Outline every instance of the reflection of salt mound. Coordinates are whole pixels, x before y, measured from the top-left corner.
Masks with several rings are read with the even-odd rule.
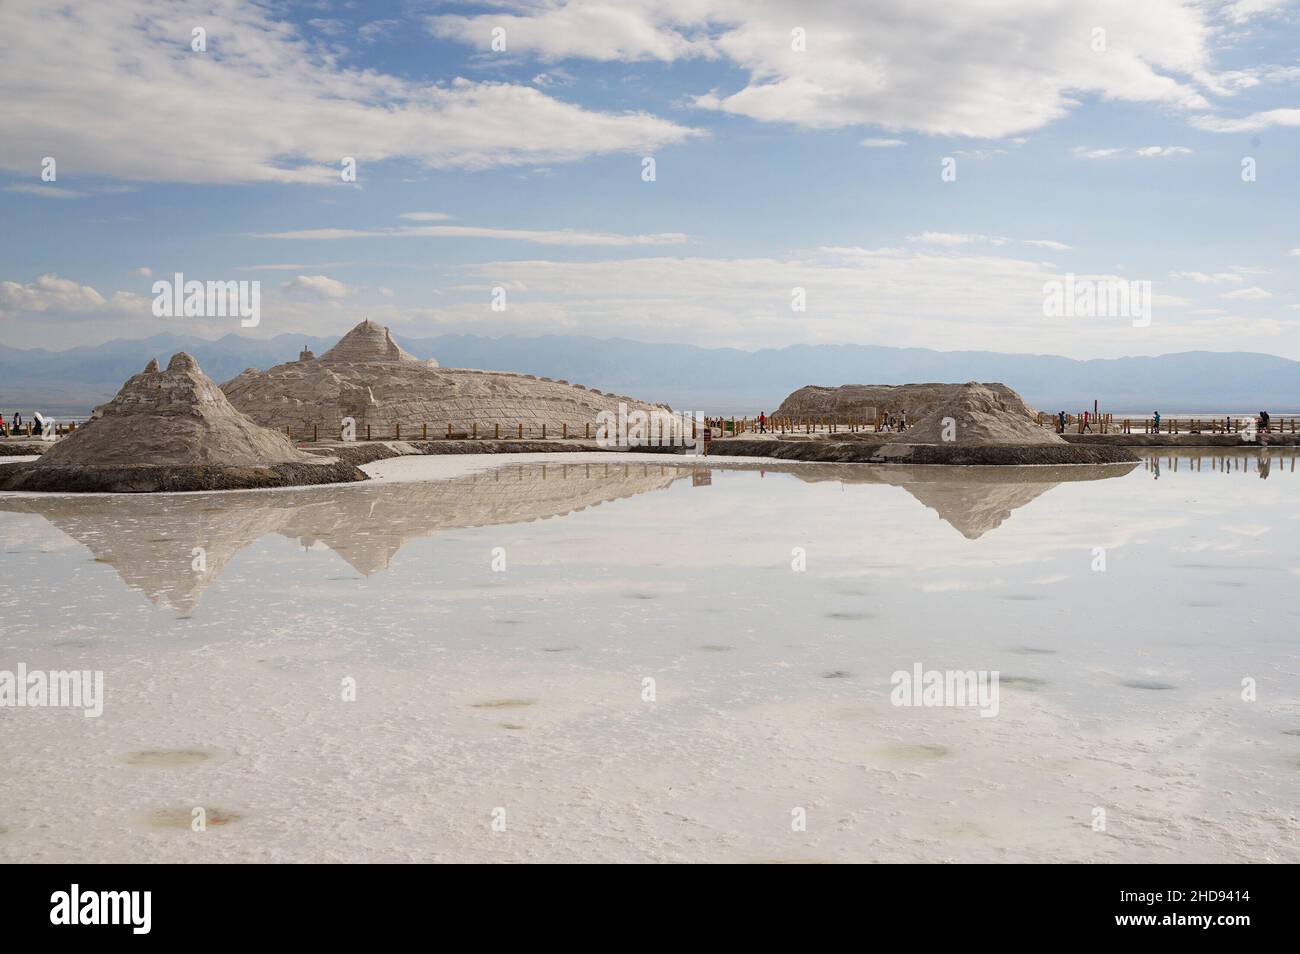
[[[993,483],[982,481],[937,481],[907,480],[899,484],[920,503],[933,510],[946,522],[968,539],[976,539],[989,531],[998,527],[1016,510],[1027,505],[1043,494],[1057,486],[1057,482],[1044,481],[1037,475],[1034,481],[1013,481]]]
[[[631,410],[651,410],[650,406],[629,398],[605,394],[577,385],[517,373],[439,368],[436,361],[420,361],[397,345],[386,328],[364,320],[317,360],[306,353],[297,361],[278,365],[266,371],[248,369],[222,386],[234,406],[257,422],[281,431],[288,426],[298,435],[315,427],[320,438],[337,437],[343,418],[352,418],[363,434],[367,425],[388,436],[398,423],[409,429],[429,426],[429,438],[444,432],[448,424],[459,430],[478,424],[480,436],[493,436],[495,424],[503,425],[502,437],[521,424],[533,438],[544,424],[550,428],[549,436],[560,436],[566,423],[573,433],[585,433],[584,425],[594,424],[600,411],[617,412],[621,401]]]
[[[906,444],[948,444],[958,447],[1004,444],[1009,445],[1064,445],[1068,443],[1050,430],[1037,425],[1034,414],[1019,396],[1009,389],[995,390],[985,385],[971,382],[941,400],[922,418],[903,432],[892,435],[884,442]]]
[[[408,540],[430,536],[442,530],[515,523],[555,517],[665,487],[688,472],[666,465],[547,464],[504,468],[447,481],[396,484],[366,483],[344,488],[318,488],[213,496],[198,494],[182,497],[0,496],[0,511],[40,514],[73,539],[89,548],[98,562],[113,566],[125,584],[157,603],[166,603],[182,613],[190,611],[227,565],[242,549],[273,532],[306,545],[323,544],[365,576],[385,569]],[[193,548],[204,548],[204,571],[194,571]]]
[[[939,468],[927,466],[862,467],[851,464],[811,464],[790,468],[791,475],[809,482],[834,481],[846,484],[881,483],[900,487],[968,539],[976,539],[1005,522],[1015,510],[1025,506],[1062,483],[1115,478],[1129,473],[1137,464],[1122,467],[1028,466]]]
[[[263,466],[292,462],[320,464],[320,459],[297,450],[285,436],[258,425],[237,411],[191,356],[182,352],[174,355],[164,372],[153,359],[142,373],[130,377],[113,400],[97,409],[90,422],[53,446],[37,466],[127,467],[140,465],[163,466],[219,465],[228,467]]]

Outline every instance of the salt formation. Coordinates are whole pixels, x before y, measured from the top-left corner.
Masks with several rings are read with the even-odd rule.
[[[1066,441],[1051,430],[1038,425],[1032,412],[1016,392],[1002,385],[988,385],[972,382],[962,385],[956,385],[932,404],[928,413],[901,432],[892,434],[886,440],[890,443],[919,444],[953,444],[957,446],[1013,445],[1066,445]]]
[[[594,435],[596,418],[602,410],[616,415],[621,401],[631,411],[656,409],[632,398],[606,394],[568,383],[519,373],[440,368],[435,360],[419,360],[398,346],[387,329],[367,319],[351,330],[332,349],[315,359],[306,351],[299,359],[263,371],[250,368],[221,386],[234,406],[258,423],[283,431],[288,426],[296,436],[314,429],[321,438],[338,436],[343,419],[351,417],[360,433],[371,427],[375,436],[392,435],[397,424],[416,437],[415,429],[427,427],[429,437],[444,435],[448,424],[457,431],[469,431],[476,424],[479,436],[491,437],[499,423],[502,437],[513,436],[522,423],[528,436],[537,436],[543,424],[549,428],[548,436],[560,436],[567,424],[572,435],[582,435],[589,423]]]
[[[792,392],[772,415],[778,419],[829,421],[840,423],[874,422],[877,415],[906,415],[909,422],[921,418],[955,395],[965,385],[940,383],[896,385],[868,385],[854,384],[832,387],[810,385]],[[1036,416],[1015,391],[1001,383],[985,383],[984,387],[1002,396],[1008,405],[1033,420]]]
[[[37,462],[7,467],[0,473],[0,489],[128,492],[277,486],[365,479],[364,474],[351,465],[299,451],[285,436],[258,425],[239,412],[189,354],[176,353],[163,371],[152,358],[144,371],[129,378],[112,401],[96,409],[90,421],[52,446]]]

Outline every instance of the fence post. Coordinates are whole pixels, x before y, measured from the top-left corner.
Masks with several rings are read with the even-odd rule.
[[[498,422],[494,424],[494,438],[499,440],[500,436],[500,423]]]
[[[545,423],[542,424],[541,436],[544,441],[546,438],[547,427]]]
[[[313,442],[316,442],[318,439],[318,423],[313,424]]]
[[[475,420],[472,424],[472,438],[477,440],[477,423]]]
[[[367,441],[371,440],[371,425],[367,423],[366,428],[366,439]]]
[[[427,422],[422,425],[422,439],[427,440]]]
[[[522,423],[517,423],[517,435],[520,440],[523,436],[523,427]]]
[[[395,440],[401,440],[400,422],[395,422]]]

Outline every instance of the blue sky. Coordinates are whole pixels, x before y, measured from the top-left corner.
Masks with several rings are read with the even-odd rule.
[[[1027,0],[910,4],[717,0],[493,3],[174,3],[161,15],[145,0],[110,0],[55,10],[29,0],[5,0],[0,22],[0,342],[57,348],[166,331],[207,336],[337,333],[370,316],[402,335],[567,333],[754,348],[809,341],[1110,356],[1200,349],[1261,351],[1300,359],[1300,77],[1298,4],[1277,0],[1227,2]],[[249,330],[230,319],[154,318],[152,283],[179,271],[188,279],[261,281],[262,321]],[[1068,274],[1096,280],[1150,281],[1154,297],[1149,327],[1120,318],[1045,317],[1043,284]],[[338,175],[343,156],[359,160],[355,184]],[[41,180],[43,158],[56,159],[57,180]],[[193,28],[206,30],[207,49],[191,50]],[[505,288],[505,311],[491,310],[493,288]],[[793,289],[805,289],[806,311],[791,309]],[[955,159],[956,181],[940,177],[943,159]],[[655,181],[642,180],[643,158],[655,159]],[[506,50],[491,50],[492,30],[504,30]],[[1251,158],[1257,177],[1243,182],[1242,161]]]

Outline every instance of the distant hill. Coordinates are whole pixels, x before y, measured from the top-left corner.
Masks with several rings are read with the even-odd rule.
[[[754,413],[773,410],[790,392],[809,384],[833,386],[852,383],[1002,382],[1017,390],[1032,406],[1047,410],[1084,408],[1097,398],[1104,409],[1132,412],[1158,408],[1165,412],[1242,412],[1266,409],[1279,413],[1300,411],[1300,362],[1258,353],[1189,352],[1159,356],[1079,361],[1058,356],[847,345],[800,345],[754,352],[573,336],[487,338],[473,335],[447,335],[431,338],[395,338],[419,358],[435,357],[444,366],[521,371],[672,404],[679,409],[715,413]],[[126,378],[142,369],[151,356],[164,361],[178,350],[191,352],[211,377],[222,383],[248,367],[264,368],[296,358],[304,343],[319,355],[338,339],[287,334],[262,340],[231,334],[215,341],[164,333],[146,339],[115,341],[57,352],[0,347],[0,412],[41,410],[55,415],[83,413],[113,396]]]

